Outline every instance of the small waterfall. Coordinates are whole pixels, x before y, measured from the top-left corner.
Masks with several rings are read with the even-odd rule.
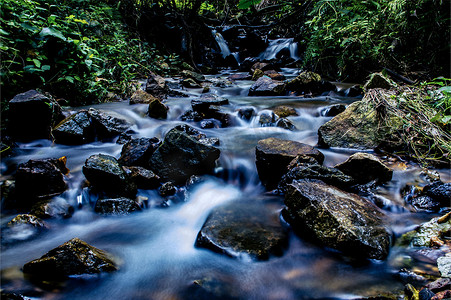
[[[280,39],[270,40],[270,41],[269,45],[265,51],[260,54],[259,59],[265,60],[269,60],[274,59],[279,52],[285,49],[289,49],[290,57],[296,60],[300,59],[299,58],[298,53],[298,45],[296,41],[295,43],[293,38],[282,38]]]
[[[223,58],[225,58],[231,54],[231,51],[230,51],[226,41],[225,40],[221,34],[215,30],[212,30],[212,33],[221,51]]]

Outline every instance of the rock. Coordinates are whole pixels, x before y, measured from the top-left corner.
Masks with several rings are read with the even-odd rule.
[[[143,137],[139,138],[133,139],[128,142],[122,147],[121,154],[120,158],[118,160],[121,165],[126,166],[135,166],[148,167],[148,161],[153,153],[158,148],[161,142],[157,137],[149,138]]]
[[[271,78],[272,80],[283,81],[286,79],[284,75],[279,73],[274,70],[266,70],[268,71],[264,71],[264,75],[265,75]]]
[[[451,206],[450,200],[451,198],[451,183],[434,182],[434,183],[427,185],[423,188],[423,194],[430,197],[436,201],[438,201],[442,207],[447,207]]]
[[[124,167],[125,170],[131,179],[136,185],[138,189],[156,189],[160,184],[160,177],[150,170],[137,166],[132,166],[130,167]]]
[[[130,105],[137,104],[149,104],[152,102],[156,100],[161,100],[154,96],[142,90],[138,90],[134,92],[134,93],[130,98],[129,103]]]
[[[26,297],[20,294],[14,293],[10,293],[3,291],[2,289],[0,298],[3,300],[31,300],[31,298]]]
[[[366,95],[361,101],[357,101],[348,106],[345,111],[336,116],[321,126],[318,130],[318,145],[324,147],[335,147],[365,149],[372,149],[378,146],[383,142],[391,141],[395,144],[399,143],[398,135],[396,133],[402,124],[402,120],[394,115],[389,115],[385,117],[389,119],[391,126],[387,127],[381,126],[376,107],[370,96]]]
[[[62,121],[54,128],[52,132],[56,142],[62,144],[81,144],[88,143],[94,141],[95,137],[95,132],[94,127],[91,122],[91,118],[87,110],[82,110],[68,117]]]
[[[406,202],[411,205],[412,205],[416,212],[417,211],[430,211],[428,212],[438,211],[440,208],[440,202],[436,201],[429,196],[421,195],[420,196],[409,198]]]
[[[418,295],[419,299],[420,300],[429,300],[436,294],[432,292],[432,291],[427,288],[424,288],[420,290]]]
[[[308,145],[293,141],[279,139],[277,138],[270,138],[258,141],[256,148],[256,165],[260,180],[269,189],[275,188],[282,177],[287,171],[287,167],[294,158],[299,155],[304,155],[312,157],[321,163],[324,161],[324,155],[319,151]]]
[[[183,70],[181,73],[182,76],[186,79],[193,79],[196,83],[200,83],[205,81],[205,77],[201,74],[191,71],[187,70]]]
[[[261,127],[268,127],[273,126],[276,120],[276,115],[271,111],[264,110],[260,112],[259,119],[259,123]]]
[[[17,95],[9,101],[8,120],[8,130],[10,135],[16,139],[27,141],[37,139],[46,139],[50,138],[51,128],[58,122],[63,119],[62,110],[59,104],[52,99],[34,90],[31,90]]]
[[[248,96],[280,96],[285,94],[285,84],[282,82],[273,80],[267,76],[264,76],[260,78],[250,87]]]
[[[204,119],[204,114],[197,112],[196,112],[192,110],[189,110],[184,113],[184,114],[180,116],[180,119],[183,121],[187,121],[198,122]]]
[[[57,159],[28,160],[30,161],[19,165],[16,174],[16,180],[15,184],[16,188],[16,193],[22,201],[18,204],[24,207],[29,207],[36,202],[36,199],[47,199],[53,197],[62,193],[66,190],[67,186],[64,180],[63,172],[67,171],[67,169],[62,169],[61,164],[65,164],[65,157],[63,157],[60,164]]]
[[[136,186],[131,181],[128,175],[115,158],[111,156],[103,154],[99,154],[95,155],[92,155],[86,160],[82,171],[86,178],[94,188],[98,189],[107,193],[108,194],[128,196],[133,197],[136,193]]]
[[[399,243],[405,245],[409,245],[416,247],[431,247],[431,238],[436,237],[442,239],[444,234],[451,229],[451,211],[445,215],[441,217],[437,217],[432,219],[428,222],[422,224],[414,230],[404,234],[399,240]]]
[[[170,182],[166,182],[160,187],[159,192],[160,196],[165,197],[171,196],[176,194],[177,190],[177,188]]]
[[[100,199],[96,202],[94,210],[98,213],[106,215],[126,215],[133,212],[141,210],[140,206],[134,200],[123,197],[118,198],[110,199]]]
[[[107,113],[93,108],[89,108],[88,112],[91,117],[92,122],[94,127],[96,131],[96,134],[99,139],[111,138],[117,136],[122,133],[128,130],[132,125],[126,120],[114,115],[113,113]]]
[[[387,89],[387,90],[392,88],[396,86],[386,77],[381,73],[373,73],[372,75],[371,73],[369,80],[367,81],[363,87],[364,90],[369,91],[367,90],[378,88]]]
[[[177,126],[169,131],[166,135],[164,141],[154,153],[150,159],[149,164],[152,170],[165,180],[172,181],[176,184],[182,184],[192,175],[199,175],[211,173],[215,166],[215,161],[219,158],[220,150],[212,146],[201,143],[199,139],[203,138],[197,130],[189,126]]]
[[[169,90],[165,81],[164,78],[152,72],[150,72],[149,76],[146,83],[146,92],[156,97],[161,99],[165,98],[168,91]]]
[[[34,215],[28,214],[20,214],[15,217],[7,224],[9,227],[21,225],[27,225],[31,226],[35,228],[47,228],[46,224],[41,219]]]
[[[118,270],[116,264],[109,258],[109,254],[97,248],[96,248],[77,238],[71,240],[44,254],[41,258],[28,262],[23,267],[23,272],[43,279],[50,278],[57,278],[64,276],[86,274],[94,274],[104,272],[110,272]]]
[[[329,117],[333,117],[341,113],[346,110],[346,106],[342,104],[337,104],[329,106],[321,110],[321,113],[320,111],[321,116]]]
[[[316,160],[311,157],[303,155],[299,155],[287,167],[288,172],[283,176],[278,188],[282,191],[285,191],[287,185],[296,180],[307,179],[316,179],[345,190],[349,188],[356,183],[353,178],[345,174],[338,169],[326,167],[319,164]]]
[[[318,95],[324,92],[328,91],[335,90],[335,86],[329,82],[322,80],[320,75],[316,73],[308,71],[305,71],[300,74],[294,79],[290,81],[286,84],[286,90],[293,92],[299,95],[311,94]]]
[[[186,78],[188,79],[183,79],[181,82],[182,86],[186,87],[187,88],[202,88],[202,86],[193,79],[191,78]]]
[[[298,232],[308,233],[327,247],[331,247],[352,256],[376,259],[385,259],[389,252],[391,241],[391,233],[383,223],[384,215],[376,206],[367,200],[356,195],[346,192],[317,180],[298,180],[288,185],[285,197],[285,203],[291,219],[287,220]]]
[[[255,109],[252,107],[243,107],[238,110],[238,116],[243,119],[249,121],[256,113]]]
[[[264,62],[257,62],[253,64],[251,68],[251,72],[253,73],[258,69],[262,71],[273,70],[274,68],[274,66],[272,64]]]
[[[56,198],[51,200],[44,200],[37,203],[31,208],[31,213],[38,217],[43,219],[56,218],[69,218],[73,214],[74,208],[64,199],[60,198]]]
[[[432,300],[447,300],[451,299],[451,290],[447,290],[439,292],[430,299]]]
[[[448,289],[451,284],[451,279],[449,278],[438,278],[438,279],[432,282],[429,283],[424,287],[430,289],[432,292],[437,293],[444,290]]]
[[[169,109],[166,105],[161,102],[158,98],[155,98],[154,100],[150,102],[148,106],[148,110],[147,115],[148,113],[149,117],[157,119],[166,119],[167,117],[167,112]]]
[[[404,295],[405,293],[404,299],[409,300],[417,300],[419,292],[416,290],[414,286],[410,284],[406,284],[404,290]]]
[[[298,114],[294,108],[286,106],[278,106],[272,109],[275,114],[280,118],[285,118],[289,116],[298,116]]]
[[[349,157],[346,161],[334,166],[345,174],[353,177],[356,183],[363,184],[367,183],[376,179],[378,183],[383,183],[392,180],[393,171],[382,163],[377,157],[371,154],[367,153],[355,153]]]
[[[278,127],[289,130],[296,130],[296,128],[294,124],[289,120],[284,118],[281,118],[277,120],[276,125]]]
[[[215,122],[211,120],[203,120],[205,121],[201,121],[200,126],[203,129],[207,129],[216,128],[220,126],[217,126]]]
[[[437,261],[437,265],[439,270],[442,277],[447,278],[451,278],[451,254],[449,253],[444,256],[438,258]]]
[[[265,75],[263,71],[259,69],[256,69],[253,73],[251,80],[253,81],[257,81],[257,80]]]
[[[205,112],[209,110],[211,106],[220,106],[229,104],[229,103],[228,99],[212,94],[202,94],[199,98],[191,100],[191,104],[193,109],[193,111],[201,112]]]
[[[254,259],[265,260],[269,259],[270,255],[281,255],[288,242],[288,237],[287,233],[280,223],[278,214],[268,210],[260,204],[256,203],[244,203],[240,201],[225,205],[214,209],[210,214],[199,233],[196,242],[196,246],[210,249],[216,252],[225,254],[231,257],[238,257],[245,258],[249,256]]]
[[[239,292],[235,289],[233,287],[229,282],[220,280],[216,278],[206,277],[205,278],[194,280],[192,284],[185,290],[183,294],[187,296],[182,296],[182,299],[212,300],[236,300],[241,299],[239,296]]]
[[[1,200],[1,208],[8,209],[14,208],[20,206],[19,201],[16,196],[16,192],[15,181],[13,180],[6,180],[1,182],[1,188],[0,192]]]
[[[232,81],[243,80],[250,80],[252,79],[252,75],[251,75],[247,73],[242,74],[242,73],[240,74],[233,74],[228,77],[228,79]]]

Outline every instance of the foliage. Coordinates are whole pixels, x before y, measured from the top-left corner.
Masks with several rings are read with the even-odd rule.
[[[1,32],[1,83],[3,87],[3,101],[9,100],[16,94],[31,88],[41,88],[60,98],[66,98],[72,106],[100,101],[112,94],[123,96],[130,90],[129,81],[134,78],[145,76],[149,70],[158,71],[165,58],[159,55],[156,50],[128,32],[116,8],[108,5],[103,1],[71,0],[56,1],[32,0],[4,0],[0,16]]]

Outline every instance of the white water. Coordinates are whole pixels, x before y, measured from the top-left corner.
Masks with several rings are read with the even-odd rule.
[[[221,34],[215,30],[212,30],[212,33],[221,51],[223,58],[225,58],[231,54],[231,53],[227,44],[227,43]]]
[[[281,51],[285,49],[289,49],[290,57],[296,60],[300,59],[299,58],[298,53],[298,46],[297,42],[294,42],[293,38],[281,38],[283,39],[279,39],[271,40],[270,39],[269,44],[266,50],[260,54],[259,59],[264,60],[270,60],[276,58],[277,54]]]

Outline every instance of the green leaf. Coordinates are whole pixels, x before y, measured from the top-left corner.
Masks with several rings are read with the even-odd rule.
[[[54,28],[50,27],[44,27],[39,34],[42,37],[52,36],[62,40],[65,41],[66,41],[66,37],[59,31]]]
[[[10,34],[4,30],[0,28],[0,33],[1,35],[5,35],[5,36]]]
[[[66,76],[63,78],[71,83],[74,83],[74,78],[71,76]]]
[[[238,6],[239,9],[247,9],[254,5],[258,4],[262,1],[260,0],[240,0],[237,6]]]
[[[50,68],[50,65],[42,65],[41,70],[46,71],[50,70],[51,66]]]
[[[41,63],[38,59],[34,59],[32,60],[37,68],[40,68],[41,67]]]

